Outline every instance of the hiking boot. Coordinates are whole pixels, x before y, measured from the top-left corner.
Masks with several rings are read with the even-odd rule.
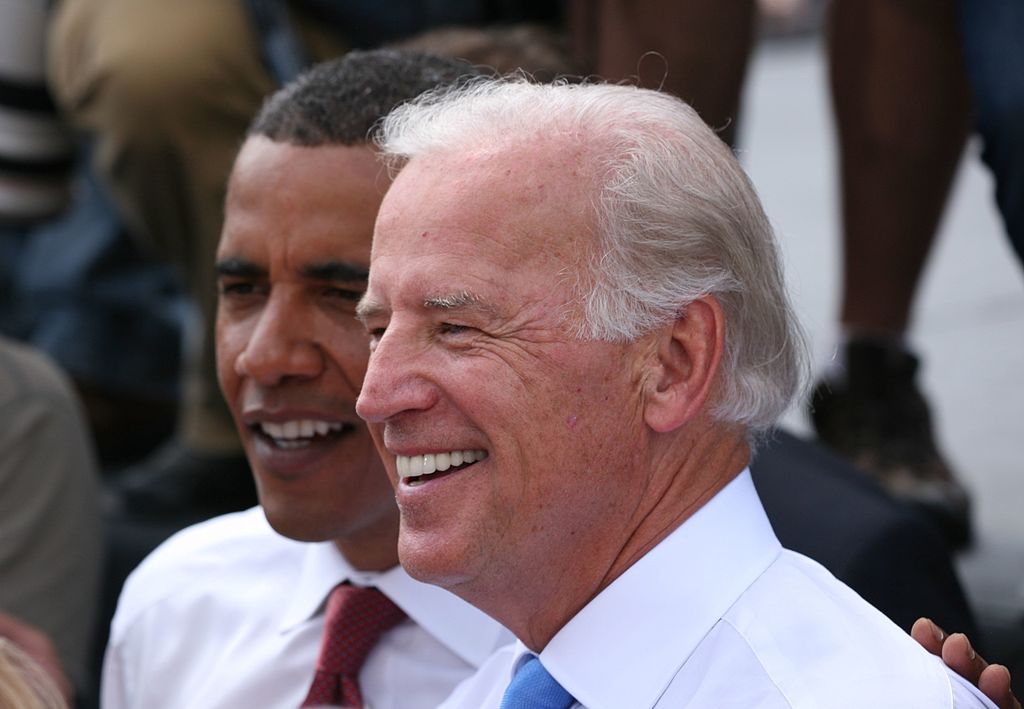
[[[890,494],[923,510],[941,529],[953,548],[964,546],[970,542],[969,498],[936,446],[932,430],[929,407],[914,381],[919,363],[915,355],[874,341],[852,341],[846,345],[846,382],[819,381],[812,392],[810,416],[821,442],[875,477]]]

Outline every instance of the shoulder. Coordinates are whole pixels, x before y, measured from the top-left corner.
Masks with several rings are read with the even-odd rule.
[[[935,709],[951,706],[951,678],[942,663],[919,647],[910,637],[814,561],[793,552],[786,552],[764,573],[723,617],[716,632],[743,646],[758,667],[761,680],[776,687],[792,707],[832,706],[837,707],[893,706]]]
[[[66,375],[46,354],[23,343],[0,337],[0,397],[0,404],[25,396],[49,395],[59,399],[71,400],[71,385]]]
[[[873,480],[821,447],[780,431],[759,453],[751,469],[754,482],[776,534],[784,546],[816,560],[906,630],[918,616],[927,615],[946,626],[970,633],[975,625],[953,567],[953,560],[937,532],[913,511],[889,498]]]
[[[257,583],[266,583],[268,569],[273,569],[275,578],[294,578],[299,572],[307,545],[281,536],[270,527],[260,506],[246,511],[220,516],[181,530],[159,546],[130,574],[123,588],[111,629],[111,641],[115,642],[140,616],[159,606],[164,610],[178,615],[189,612],[190,606],[200,598],[205,605],[222,601],[229,603],[238,590],[248,588]]]
[[[5,451],[5,458],[0,463],[13,468],[10,451],[31,448],[47,458],[75,458],[80,460],[79,466],[91,465],[86,423],[70,379],[46,354],[23,344],[0,337],[0,414],[4,414],[4,426],[0,433],[0,443]],[[26,466],[39,465],[38,461],[26,460],[20,462]]]

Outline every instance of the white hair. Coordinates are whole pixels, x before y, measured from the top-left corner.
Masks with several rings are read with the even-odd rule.
[[[479,80],[460,87],[432,92],[396,109],[383,122],[377,143],[394,164],[428,154],[446,153],[549,135],[573,136],[596,168],[597,243],[578,288],[583,317],[577,332],[583,338],[630,342],[684,314],[687,305],[704,296],[713,295],[724,309],[726,329],[722,374],[712,413],[719,420],[743,425],[753,435],[768,429],[780,417],[806,381],[807,362],[805,338],[788,301],[775,236],[752,186],[732,152],[686,103],[669,95],[631,86],[603,84],[535,84],[520,78]]]

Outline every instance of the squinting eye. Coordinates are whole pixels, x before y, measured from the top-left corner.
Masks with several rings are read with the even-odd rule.
[[[371,353],[375,350],[380,340],[385,332],[385,328],[376,328],[368,330],[369,342],[369,346]]]
[[[358,302],[363,295],[363,291],[334,287],[325,289],[325,295],[329,296],[329,297],[342,299],[347,301]]]
[[[250,282],[221,282],[219,285],[219,292],[223,295],[250,295],[256,291],[256,285]]]
[[[441,334],[459,334],[470,331],[471,327],[449,323],[441,323],[438,329]]]

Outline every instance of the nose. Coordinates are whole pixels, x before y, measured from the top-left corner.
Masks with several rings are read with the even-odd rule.
[[[324,367],[324,354],[316,339],[314,324],[300,303],[290,296],[272,294],[266,305],[258,314],[255,325],[235,363],[235,368],[238,375],[252,378],[265,387],[276,385],[289,378],[313,378],[322,372]]]
[[[438,390],[431,375],[428,354],[423,347],[417,346],[414,339],[393,323],[377,343],[371,354],[360,394],[357,400],[356,409],[358,415],[369,423],[382,423],[402,413],[428,410],[435,405],[438,399]]]

